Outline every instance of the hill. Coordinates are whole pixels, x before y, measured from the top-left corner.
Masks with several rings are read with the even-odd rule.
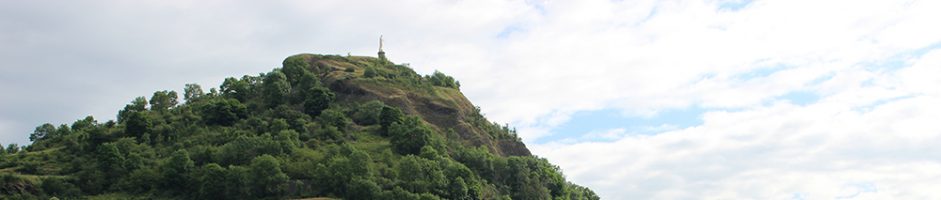
[[[545,160],[532,155],[510,127],[489,121],[460,91],[460,83],[443,73],[421,76],[408,67],[390,62],[384,58],[305,54],[286,57],[282,67],[259,75],[228,78],[218,87],[205,92],[200,85],[188,84],[183,88],[182,104],[176,91],[156,91],[150,98],[138,97],[119,111],[116,121],[99,122],[90,116],[68,125],[42,124],[30,136],[32,144],[22,147],[12,144],[0,149],[0,199],[86,198],[91,199],[373,199],[599,199],[590,189],[567,182],[559,169]]]

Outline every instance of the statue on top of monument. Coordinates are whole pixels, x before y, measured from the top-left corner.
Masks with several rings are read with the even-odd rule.
[[[387,60],[385,56],[385,53],[382,48],[383,48],[383,37],[384,36],[380,35],[379,42],[379,47],[378,56],[380,60],[385,61]]]

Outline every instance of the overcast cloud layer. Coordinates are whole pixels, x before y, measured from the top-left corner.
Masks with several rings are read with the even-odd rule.
[[[921,199],[941,196],[941,125],[941,25],[941,1],[804,1],[798,0],[706,1],[523,1],[479,0],[471,1],[313,1],[265,1],[238,3],[219,1],[176,2],[172,1],[0,1],[0,110],[0,144],[23,143],[34,126],[47,122],[61,125],[91,114],[102,121],[114,118],[116,111],[136,96],[148,96],[155,90],[180,90],[187,82],[215,88],[223,78],[264,72],[278,66],[284,57],[297,53],[375,55],[378,34],[386,35],[386,51],[393,61],[407,63],[421,73],[440,70],[461,80],[463,92],[492,119],[519,127],[521,135],[533,152],[560,166],[572,181],[592,188],[606,199]],[[576,113],[590,113],[612,111],[628,118],[654,118],[676,110],[700,122],[682,126],[670,121],[647,124],[643,134],[628,126],[601,130],[559,130],[564,124],[578,127]]]

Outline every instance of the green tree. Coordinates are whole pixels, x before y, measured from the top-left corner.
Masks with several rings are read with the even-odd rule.
[[[417,117],[408,117],[401,122],[395,122],[390,126],[389,131],[390,141],[394,151],[400,154],[419,154],[422,148],[430,143],[433,130],[427,126]]]
[[[265,97],[266,102],[269,107],[275,107],[278,105],[283,104],[289,95],[290,94],[291,86],[286,77],[284,73],[279,70],[274,70],[266,75],[263,82],[263,89]]]
[[[220,99],[207,104],[203,105],[201,110],[203,115],[203,118],[207,124],[216,125],[231,126],[237,121],[248,116],[248,111],[247,107],[237,100],[231,99]]]
[[[173,191],[181,192],[184,194],[191,190],[193,181],[192,172],[195,167],[194,161],[190,159],[189,154],[186,150],[181,149],[174,152],[168,160],[161,166],[162,186]]]
[[[318,116],[323,110],[328,109],[330,105],[335,99],[335,94],[327,88],[319,87],[315,87],[308,90],[308,96],[304,103],[304,112],[312,116]]]
[[[99,170],[105,173],[105,179],[106,183],[114,183],[117,179],[126,175],[127,171],[125,167],[126,158],[125,157],[114,143],[106,143],[99,146],[97,151],[98,159]]]
[[[289,178],[286,174],[282,172],[279,161],[274,157],[270,155],[263,155],[253,159],[251,163],[251,172],[253,180],[253,183],[256,188],[254,193],[256,197],[281,197],[286,191],[286,185]]]
[[[130,112],[125,122],[125,133],[130,136],[139,137],[146,133],[148,133],[153,129],[154,125],[152,121],[148,112]]]
[[[360,105],[356,107],[351,115],[352,120],[358,124],[365,125],[369,125],[378,124],[380,121],[380,116],[385,105],[380,101],[374,100]]]
[[[341,131],[345,130],[351,124],[351,120],[342,112],[333,109],[326,110],[317,117],[318,121],[322,123],[323,125],[327,125],[336,127]]]
[[[193,83],[189,84],[184,85],[184,100],[189,103],[189,102],[193,102],[197,101],[205,96],[205,95],[200,85]]]
[[[119,188],[122,190],[135,193],[142,193],[151,191],[157,188],[160,184],[162,177],[159,171],[153,167],[147,166],[142,168],[132,171],[128,174],[126,178],[123,178],[121,182],[119,182]]]
[[[41,189],[47,194],[52,196],[65,197],[76,197],[82,193],[79,188],[73,184],[61,178],[45,178],[42,181]]]
[[[117,118],[118,123],[123,123],[130,114],[133,113],[145,111],[147,110],[146,107],[148,104],[146,98],[141,96],[142,97],[136,97],[131,103],[127,105],[120,111],[119,112]]]
[[[281,148],[281,152],[288,153],[293,152],[294,149],[299,147],[300,143],[299,139],[299,135],[296,131],[288,129],[289,130],[282,130],[275,134],[273,138],[276,142],[280,144]]]
[[[469,194],[467,185],[462,177],[458,177],[457,178],[452,180],[449,185],[448,190],[449,199],[463,200],[466,199],[472,199],[471,195]]]
[[[200,184],[199,185],[198,195],[199,199],[226,199],[225,193],[227,173],[226,169],[215,163],[210,163],[203,166],[199,174],[200,175],[199,180]]]
[[[231,77],[225,79],[223,83],[219,86],[223,97],[234,98],[242,102],[246,102],[254,93],[252,85],[248,77],[243,77],[242,79],[238,79]]]
[[[378,76],[378,73],[376,69],[372,67],[367,67],[364,72],[364,77],[369,78],[373,78]]]
[[[406,190],[400,187],[396,187],[392,189],[394,190],[384,192],[383,194],[383,198],[381,199],[387,199],[406,200],[420,200],[421,196],[419,195]]]
[[[416,193],[424,193],[428,192],[435,193],[443,193],[438,191],[445,188],[447,181],[443,172],[436,162],[412,155],[409,155],[402,158],[396,169],[399,176],[398,179],[402,181],[401,186],[407,190]]]
[[[11,143],[7,145],[6,152],[9,154],[15,154],[19,152],[20,148],[17,144],[13,143]]]
[[[178,97],[176,91],[158,91],[153,94],[150,100],[151,110],[159,111],[163,111],[173,107],[178,103]]]
[[[292,88],[294,96],[292,103],[303,103],[312,96],[313,89],[318,88],[323,88],[322,84],[317,76],[312,73],[304,73],[298,78],[301,79],[294,82],[292,82]]]
[[[460,85],[453,77],[446,75],[436,70],[431,76],[425,76],[425,80],[426,79],[432,83],[432,85],[436,86],[453,88],[457,89],[461,86]]]
[[[285,59],[282,64],[283,65],[282,70],[285,75],[287,79],[292,85],[297,86],[301,79],[301,77],[311,73],[308,69],[310,65],[307,60],[305,56],[292,56]]]
[[[253,187],[251,170],[245,167],[232,165],[228,167],[227,174],[226,178],[224,183],[225,199],[253,199],[252,188]]]
[[[136,112],[143,111],[147,110],[148,101],[147,100],[144,96],[140,96],[133,99],[131,103],[125,106],[125,110],[134,111]]]
[[[366,178],[371,178],[373,175],[372,159],[369,154],[364,151],[355,148],[351,151],[350,156],[350,163],[351,165],[349,169],[354,175]]]
[[[379,195],[381,194],[381,188],[374,182],[368,179],[360,178],[355,178],[347,183],[348,192],[346,194],[346,199],[355,200],[366,200],[379,199]]]
[[[71,129],[74,131],[86,130],[88,129],[95,128],[98,124],[97,120],[95,120],[93,116],[88,116],[80,120],[78,120],[71,125]]]
[[[33,142],[40,140],[47,137],[53,136],[57,132],[55,126],[52,125],[52,124],[46,123],[42,125],[35,128],[34,132],[29,136],[29,140]]]
[[[458,153],[457,159],[467,167],[478,173],[481,177],[492,180],[495,178],[494,169],[495,156],[489,152],[486,148],[480,147],[475,147],[466,149]]]
[[[257,156],[265,154],[275,155],[279,155],[283,154],[283,144],[273,140],[271,138],[264,135],[260,136],[252,136],[240,135],[232,141],[222,146],[220,153],[217,157],[220,161],[220,163],[228,165],[233,164],[239,165],[244,164],[248,164],[251,160]]]
[[[552,167],[544,159],[540,159],[533,157],[524,157],[514,156],[506,159],[506,164],[502,173],[504,183],[510,187],[511,195],[512,199],[548,199],[552,197],[554,191],[550,190],[554,184],[550,177],[551,173],[555,173],[555,169],[548,169]]]
[[[441,158],[437,151],[432,146],[426,145],[425,144],[420,150],[418,155],[423,158],[425,158],[431,160],[440,160]]]
[[[380,133],[384,136],[389,136],[389,129],[392,124],[403,121],[404,115],[399,109],[390,106],[386,106],[382,108],[379,119],[379,122],[382,128]]]

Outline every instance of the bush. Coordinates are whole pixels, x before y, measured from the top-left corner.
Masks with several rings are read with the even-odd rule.
[[[323,110],[328,109],[330,105],[336,98],[334,93],[326,88],[320,87],[316,87],[309,90],[308,95],[304,103],[304,112],[312,116],[318,116]]]
[[[459,89],[460,85],[453,77],[444,74],[436,70],[431,76],[425,76],[425,79],[429,81],[432,85],[442,87],[446,87],[450,88]]]
[[[395,152],[405,155],[409,154],[418,155],[423,147],[430,143],[433,132],[431,128],[427,126],[417,117],[408,117],[402,122],[395,122],[390,126],[389,131],[390,141]]]
[[[416,193],[422,193],[435,192],[441,189],[445,189],[447,185],[447,180],[442,169],[439,167],[437,162],[416,156],[412,155],[403,157],[396,169],[399,175],[398,179],[402,181],[401,186],[408,191]]]
[[[44,192],[49,195],[53,196],[64,197],[74,197],[80,195],[81,193],[80,189],[73,184],[63,179],[59,178],[47,178],[42,181],[41,186]]]
[[[385,136],[389,136],[389,130],[392,124],[403,121],[404,115],[399,109],[392,107],[388,106],[384,106],[381,111],[379,118],[379,122],[382,127],[381,135]]]
[[[153,123],[150,116],[149,112],[143,111],[145,112],[130,112],[125,122],[125,134],[129,136],[134,136],[138,137],[146,133],[149,133],[153,128]]]
[[[348,189],[347,196],[346,194],[347,199],[356,200],[365,200],[378,199],[379,194],[380,196],[381,189],[376,183],[372,181],[367,179],[356,178],[349,182],[347,187]]]
[[[289,96],[291,89],[291,85],[288,80],[287,76],[280,70],[276,69],[264,76],[264,80],[262,86],[265,101],[269,107],[276,107],[281,104],[285,103]]]
[[[378,74],[377,70],[372,67],[367,67],[364,72],[364,77],[369,78],[373,78],[378,76]]]
[[[244,118],[248,115],[248,111],[247,107],[237,100],[233,99],[221,99],[207,104],[202,107],[203,118],[208,125],[216,125],[231,126],[237,121]]]
[[[354,122],[361,125],[372,125],[380,123],[380,116],[385,105],[380,101],[374,100],[360,105],[354,109],[351,115]]]
[[[237,165],[246,164],[254,157],[265,154],[274,155],[281,155],[284,151],[282,143],[273,140],[269,137],[261,136],[243,136],[238,137],[233,141],[223,145],[217,157],[222,165]]]
[[[343,131],[351,124],[351,120],[343,113],[334,109],[329,109],[324,111],[316,118],[322,125],[329,126],[337,127],[337,129]]]

